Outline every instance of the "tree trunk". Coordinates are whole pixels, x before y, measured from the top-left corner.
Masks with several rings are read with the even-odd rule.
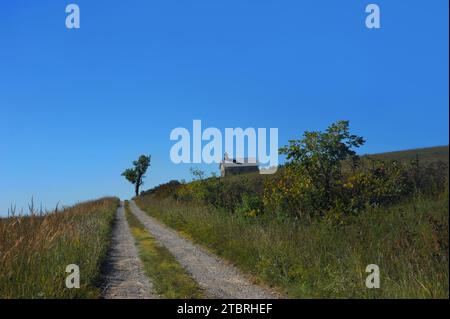
[[[137,179],[135,186],[135,191],[136,197],[139,196],[139,191],[140,187],[143,183],[142,182],[142,174],[138,174]]]
[[[139,194],[139,183],[136,183],[135,186],[135,192],[136,198]]]

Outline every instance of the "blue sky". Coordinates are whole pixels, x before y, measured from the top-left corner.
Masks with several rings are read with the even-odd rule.
[[[448,0],[424,1],[375,1],[381,8],[381,30],[365,29],[365,7],[370,1],[355,0],[335,1],[262,0],[120,1],[83,0],[33,1],[1,1],[0,11],[0,213],[5,213],[11,203],[24,208],[31,197],[50,209],[58,203],[69,204],[106,195],[117,195],[124,199],[132,196],[133,188],[119,175],[140,154],[152,154],[152,163],[144,189],[172,179],[189,179],[189,164],[173,165],[168,155],[173,142],[168,138],[172,129],[178,127],[191,128],[193,119],[201,119],[204,127],[278,127],[280,147],[292,138],[300,137],[304,130],[324,129],[330,123],[340,119],[349,119],[352,131],[366,137],[367,143],[360,152],[369,153],[448,144],[449,121],[448,70]],[[65,26],[65,6],[72,2],[79,5],[81,12],[81,30],[68,30]],[[217,170],[217,165],[204,168],[208,171]]]

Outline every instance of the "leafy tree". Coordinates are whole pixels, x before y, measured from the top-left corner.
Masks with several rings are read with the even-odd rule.
[[[138,160],[134,161],[133,162],[134,167],[132,168],[126,169],[122,174],[129,182],[135,185],[135,195],[138,196],[140,187],[141,186],[143,185],[143,179],[147,170],[150,165],[151,158],[150,154],[149,156],[141,155]]]
[[[365,140],[359,136],[350,134],[349,129],[349,121],[339,121],[330,125],[324,132],[314,131],[310,132],[306,131],[302,140],[290,140],[288,145],[280,148],[279,152],[286,155],[293,165],[297,165],[300,169],[308,174],[316,189],[323,194],[322,199],[325,206],[329,206],[333,196],[332,192],[334,185],[341,179],[341,164],[343,160],[351,159],[355,163],[359,158],[353,148],[357,148],[364,144]]]
[[[200,180],[200,181],[204,180],[205,176],[205,172],[202,170],[198,168],[192,168],[191,166],[190,170],[192,177],[193,175],[194,180]]]

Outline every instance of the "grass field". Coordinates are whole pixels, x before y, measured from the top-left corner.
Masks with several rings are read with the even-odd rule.
[[[273,177],[254,174],[215,179],[218,183],[211,184],[220,191],[215,192],[220,207],[197,201],[183,201],[171,197],[176,185],[164,186],[143,194],[135,199],[137,204],[149,214],[233,263],[259,281],[278,288],[291,298],[449,298],[449,234],[448,179],[446,188],[429,194],[419,193],[393,205],[372,207],[361,212],[336,219],[325,217],[306,221],[273,214],[249,215],[238,213],[241,203],[237,200],[243,191],[261,195],[265,181]],[[118,198],[104,198],[79,204],[61,211],[42,214],[32,211],[29,215],[0,218],[0,298],[100,298],[99,282],[101,266],[111,242],[111,227],[119,202]],[[190,277],[169,252],[155,241],[140,222],[126,208],[126,216],[148,276],[152,279],[156,293],[166,298],[199,298],[204,296],[197,283]],[[369,155],[373,158],[406,162],[418,159],[425,164],[439,161],[448,164],[448,146]],[[365,288],[366,268],[367,264],[377,264],[381,268],[381,289]],[[66,268],[70,263],[80,266],[81,289],[69,289],[65,286]]]
[[[272,177],[250,174],[219,179],[219,183],[212,185],[218,188],[222,202],[214,206],[194,200],[181,200],[171,195],[178,185],[163,185],[143,194],[135,199],[136,203],[149,214],[220,255],[267,284],[279,287],[288,297],[297,298],[449,298],[449,266],[448,185],[429,195],[418,193],[392,205],[369,207],[356,214],[343,215],[336,219],[331,215],[309,221],[290,218],[284,215],[275,215],[268,212],[261,215],[247,216],[239,213],[239,192],[248,192],[260,196],[264,180]],[[369,157],[391,161],[407,161],[416,160],[418,155],[420,163],[448,162],[448,146],[371,155]],[[369,289],[365,287],[366,266],[370,264],[376,264],[380,267],[381,289]],[[224,196],[228,196],[228,200],[224,202]]]
[[[175,299],[183,299],[202,298],[203,295],[197,283],[191,278],[168,250],[157,242],[148,232],[143,225],[131,212],[126,202],[125,208],[126,216],[131,232],[135,239],[138,249],[140,257],[144,265],[145,272],[152,282],[156,293],[164,298]]]
[[[229,260],[245,271],[252,274],[269,285],[281,287],[288,297],[297,298],[448,298],[449,289],[448,282],[448,196],[443,196],[437,199],[419,199],[387,209],[376,209],[347,219],[345,224],[340,225],[324,222],[318,222],[308,225],[296,224],[276,220],[258,219],[246,219],[209,207],[181,204],[169,199],[161,201],[145,196],[136,199],[137,204],[151,215]],[[365,269],[368,264],[379,264],[381,275],[381,289],[367,289],[365,285]]]
[[[28,216],[4,218],[0,220],[0,298],[96,298],[100,296],[100,291],[97,287],[100,273],[101,264],[109,247],[111,228],[114,215],[119,203],[118,198],[105,198],[79,204],[61,211],[43,215],[35,214]],[[65,281],[69,273],[65,273],[68,264],[75,264],[79,266],[80,272],[80,289],[66,289]]]

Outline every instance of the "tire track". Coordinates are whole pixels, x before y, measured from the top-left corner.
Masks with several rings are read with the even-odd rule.
[[[138,218],[154,238],[167,248],[174,256],[177,260],[192,276],[211,298],[218,298],[257,299],[265,299],[278,298],[279,295],[267,289],[252,283],[234,267],[227,264],[222,260],[199,246],[192,243],[178,234],[178,233],[164,225],[138,208],[134,201],[130,201],[130,209],[134,215]]]
[[[123,202],[121,204],[117,211],[114,222],[112,233],[112,243],[103,270],[102,297],[106,299],[152,299],[159,298],[152,291],[152,283],[147,277],[144,272],[143,265],[138,255],[134,240],[130,232],[127,221],[125,217]]]

